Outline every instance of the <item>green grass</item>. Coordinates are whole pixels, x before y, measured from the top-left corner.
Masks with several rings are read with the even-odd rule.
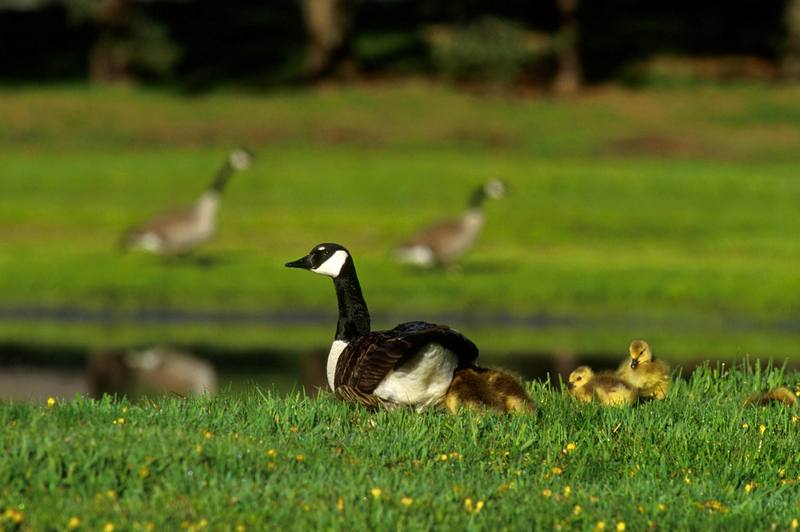
[[[665,529],[787,530],[800,515],[797,492],[800,475],[800,426],[797,409],[741,407],[741,398],[749,392],[784,383],[797,386],[800,374],[785,374],[779,369],[756,370],[743,366],[732,371],[717,367],[703,367],[687,381],[678,381],[666,401],[647,403],[628,410],[577,404],[548,383],[532,382],[529,387],[538,406],[536,414],[504,417],[463,413],[453,417],[432,412],[419,415],[408,411],[370,413],[335,401],[326,393],[315,400],[296,394],[281,399],[269,393],[205,400],[166,399],[134,405],[124,401],[59,400],[55,405],[0,405],[0,447],[4,453],[0,475],[0,528],[13,529],[11,518],[22,519],[22,529],[65,529],[72,516],[80,519],[82,529],[101,529],[109,522],[118,530],[156,528],[263,529],[497,529],[524,530],[548,528],[591,529],[602,520],[611,531],[623,522],[628,530]]]
[[[0,304],[126,309],[161,308],[247,310],[327,310],[332,314],[330,328],[274,326],[114,328],[6,323],[0,329],[5,340],[75,342],[91,345],[116,343],[113,330],[132,342],[210,340],[222,345],[268,343],[282,349],[327,343],[333,327],[335,303],[329,282],[281,266],[323,240],[346,244],[354,254],[369,305],[380,315],[434,319],[446,312],[469,314],[467,334],[481,337],[483,351],[569,349],[620,352],[635,335],[658,339],[657,351],[673,356],[794,355],[799,332],[784,324],[798,315],[796,264],[800,261],[797,168],[800,161],[800,89],[762,86],[635,92],[606,88],[569,100],[470,95],[435,86],[407,84],[251,95],[225,92],[191,99],[158,92],[64,87],[1,91],[0,110]],[[124,229],[166,206],[193,201],[229,148],[243,143],[258,152],[257,165],[233,181],[222,208],[220,234],[203,253],[217,262],[207,269],[184,263],[166,265],[150,256],[120,254],[114,246]],[[477,248],[464,261],[462,274],[444,275],[412,272],[389,261],[391,247],[427,222],[460,212],[471,187],[491,176],[500,176],[510,183],[510,197],[487,206],[488,224]],[[576,317],[596,324],[567,331],[473,325],[502,313]]]

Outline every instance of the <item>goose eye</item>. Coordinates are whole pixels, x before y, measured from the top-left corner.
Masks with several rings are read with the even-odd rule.
[[[582,377],[577,377],[576,380],[578,381],[582,380]]]

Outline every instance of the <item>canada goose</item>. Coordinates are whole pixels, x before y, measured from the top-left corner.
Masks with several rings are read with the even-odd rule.
[[[458,219],[441,222],[421,231],[395,250],[395,255],[398,262],[424,267],[447,266],[460,258],[474,245],[485,222],[485,217],[482,211],[482,204],[487,199],[498,199],[505,195],[506,188],[502,181],[493,179],[475,189],[472,195],[467,209]]]
[[[604,405],[617,406],[624,406],[633,404],[637,399],[637,392],[633,386],[616,376],[612,372],[604,371],[596,373],[587,366],[580,366],[570,374],[568,382],[569,391],[579,401],[587,403],[595,400]]]
[[[143,351],[130,351],[124,350],[98,354],[90,359],[88,365],[89,392],[92,397],[100,398],[105,394],[122,394],[133,396],[143,393],[175,393],[181,395],[212,395],[216,392],[217,379],[216,372],[211,364],[188,353],[160,346],[156,346]]]
[[[636,340],[631,343],[629,347],[630,358],[622,362],[616,375],[635,387],[642,398],[662,400],[665,398],[670,386],[669,365],[659,359],[655,358],[648,343],[642,340]]]
[[[744,402],[744,406],[749,406],[753,405],[762,406],[766,406],[773,404],[781,403],[787,406],[798,406],[798,401],[792,390],[786,387],[779,387],[763,392],[755,393],[749,396]]]
[[[327,361],[327,378],[329,386],[339,398],[373,408],[381,406],[410,405],[419,411],[439,403],[446,394],[456,369],[470,366],[478,356],[478,348],[462,334],[446,326],[419,321],[403,323],[388,331],[371,331],[369,312],[362,293],[352,257],[343,246],[333,243],[323,243],[314,247],[308,255],[292,262],[286,263],[286,267],[303,269],[332,278],[337,296],[339,312],[337,328]]]
[[[443,401],[444,406],[454,415],[460,408],[477,409],[484,407],[500,412],[518,413],[532,410],[533,404],[530,398],[519,381],[510,374],[497,370],[474,366],[456,369],[452,381]]]
[[[128,230],[123,237],[123,246],[127,249],[138,249],[162,255],[174,255],[188,252],[211,238],[216,230],[216,218],[222,193],[234,172],[248,169],[254,156],[248,151],[240,148],[231,152],[207,189],[193,206],[161,214],[142,225]]]

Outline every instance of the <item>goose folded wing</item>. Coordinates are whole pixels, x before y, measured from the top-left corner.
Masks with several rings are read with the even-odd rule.
[[[408,322],[389,331],[373,332],[359,338],[350,343],[342,354],[335,374],[335,387],[346,385],[365,393],[372,393],[389,373],[412,358],[424,347],[436,342],[457,355],[460,367],[470,365],[478,357],[478,349],[472,342],[459,333],[447,327],[423,322]]]

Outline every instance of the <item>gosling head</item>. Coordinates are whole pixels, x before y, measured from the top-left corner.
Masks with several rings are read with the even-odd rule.
[[[587,366],[580,366],[573,371],[569,376],[568,383],[568,388],[571,389],[577,388],[583,386],[593,378],[594,374],[591,368]]]
[[[640,340],[634,340],[629,347],[629,351],[631,359],[630,366],[632,369],[636,369],[639,364],[653,361],[654,358],[650,346],[646,341]]]
[[[353,262],[347,249],[340,245],[335,243],[322,243],[314,247],[306,256],[294,261],[285,264],[285,267],[305,269],[312,272],[330,277],[335,279],[344,271],[348,268],[353,268]]]
[[[245,170],[251,166],[254,157],[253,153],[243,148],[239,148],[232,151],[229,156],[228,162],[233,169],[240,171]]]

